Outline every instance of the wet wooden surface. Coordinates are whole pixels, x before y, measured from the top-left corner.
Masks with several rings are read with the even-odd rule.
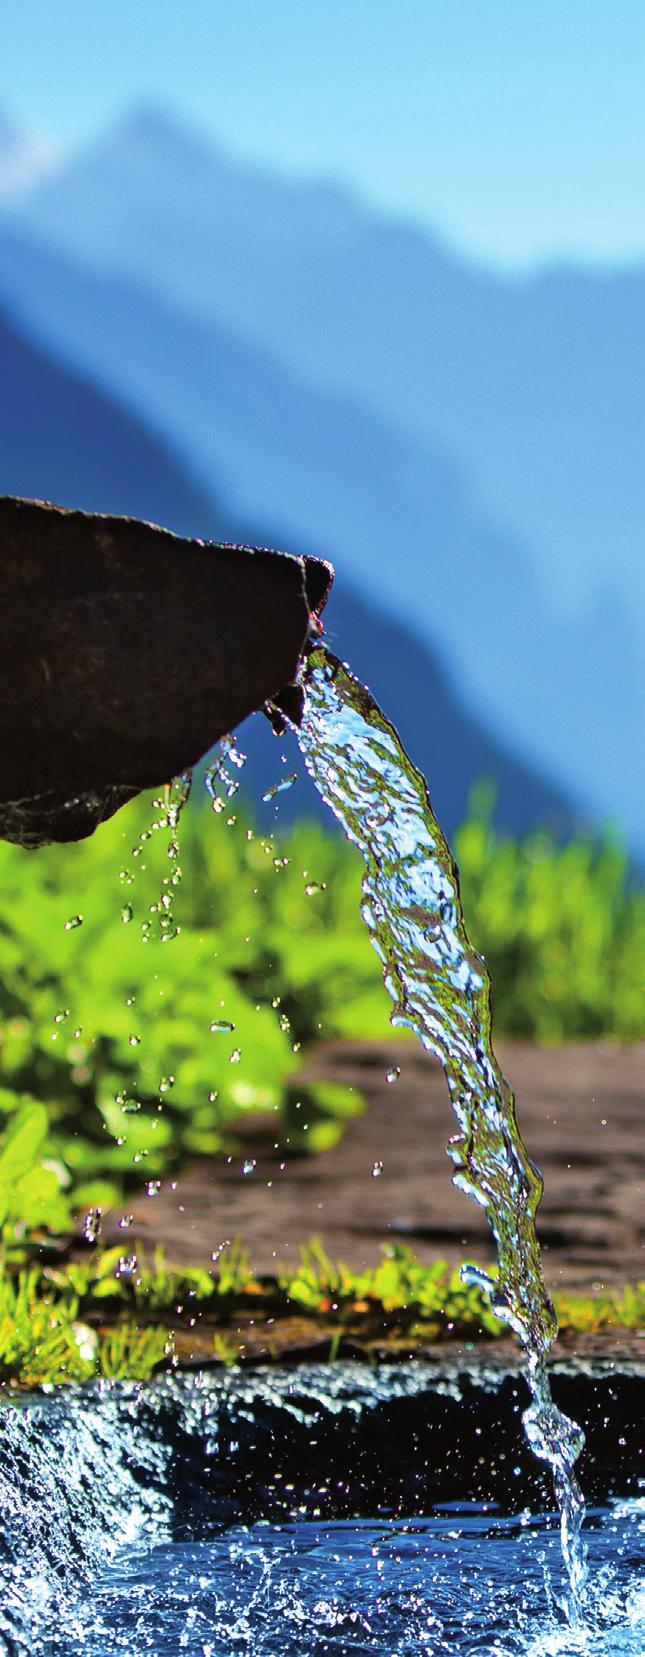
[[[356,1269],[378,1263],[381,1245],[395,1239],[406,1240],[425,1261],[441,1257],[454,1264],[470,1257],[485,1265],[493,1256],[484,1212],[451,1185],[451,1166],[444,1147],[455,1126],[440,1068],[411,1042],[333,1043],[321,1047],[308,1063],[307,1078],[329,1078],[355,1087],[366,1097],[365,1111],[351,1121],[339,1146],[313,1158],[289,1158],[273,1148],[273,1123],[248,1120],[243,1150],[232,1158],[195,1163],[156,1196],[130,1203],[135,1222],[131,1233],[147,1245],[163,1242],[170,1261],[206,1265],[225,1240],[237,1237],[247,1246],[255,1270],[269,1273],[298,1259],[300,1245],[316,1234],[334,1260],[343,1259]],[[556,1048],[498,1042],[500,1060],[517,1093],[519,1122],[528,1150],[543,1172],[545,1187],[539,1227],[549,1287],[585,1291],[637,1282],[645,1276],[643,1086],[645,1043],[624,1047],[612,1044],[574,1044]],[[386,1083],[386,1070],[400,1064],[401,1074],[395,1085]],[[107,1241],[123,1238],[116,1228]],[[254,1159],[253,1173],[242,1171]]]

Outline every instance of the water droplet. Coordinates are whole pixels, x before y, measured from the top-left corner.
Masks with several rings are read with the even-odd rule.
[[[461,1265],[459,1274],[462,1282],[467,1286],[476,1288],[491,1297],[498,1293],[496,1282],[485,1270],[470,1262],[466,1262]]]
[[[161,942],[166,943],[175,939],[181,933],[181,927],[171,921],[162,919],[160,924],[161,930]]]
[[[161,1181],[158,1179],[148,1181],[146,1188],[146,1195],[151,1198],[156,1197],[158,1194],[161,1187]]]
[[[235,1028],[235,1023],[225,1020],[214,1020],[210,1025],[210,1033],[232,1033]]]
[[[372,1170],[372,1177],[377,1178],[381,1176],[383,1172],[383,1162],[380,1160],[376,1160],[373,1165]]]
[[[96,1243],[100,1237],[102,1225],[102,1213],[100,1207],[94,1207],[89,1209],[84,1218],[83,1223],[83,1236],[86,1242],[92,1245]]]
[[[131,995],[127,997],[126,996],[125,1005],[129,1007],[134,1004],[136,999],[135,995]]]
[[[119,878],[122,883],[129,885],[133,884],[134,876],[130,870],[122,868],[119,873]]]
[[[118,1223],[121,1230],[128,1230],[131,1226],[133,1222],[133,1215],[124,1213],[121,1217]]]
[[[233,1049],[233,1050],[230,1056],[230,1063],[239,1063],[241,1059],[241,1049],[237,1047]]]
[[[141,1108],[140,1101],[134,1098],[121,1095],[122,1102],[121,1105],[122,1113],[127,1114],[136,1114]]]
[[[175,1076],[169,1075],[161,1077],[159,1084],[159,1092],[164,1093],[170,1090],[174,1085]]]
[[[73,1036],[75,1040],[79,1039],[82,1033],[82,1028],[78,1026],[73,1032]]]
[[[121,1256],[118,1261],[116,1271],[117,1276],[131,1277],[137,1269],[137,1258],[135,1254]]]
[[[57,1025],[65,1022],[69,1016],[69,1008],[58,1010],[58,1012],[54,1015],[54,1021]]]
[[[311,881],[306,884],[304,889],[307,896],[310,896],[322,891],[326,890],[326,882],[321,882]]]
[[[132,904],[129,903],[124,905],[121,911],[121,920],[123,924],[127,924],[131,922],[133,918],[134,912]]]
[[[135,1047],[141,1044],[141,1037],[133,1033],[128,1039],[128,1043],[131,1047]]]
[[[279,1025],[281,1030],[285,1032],[290,1030],[290,1021],[286,1013],[282,1013],[279,1018]]]
[[[65,923],[64,930],[73,930],[83,925],[84,920],[83,915],[79,914],[70,917]]]
[[[254,1173],[256,1166],[256,1159],[252,1158],[247,1158],[242,1165],[242,1172],[244,1176],[248,1176]]]
[[[297,780],[297,773],[293,773],[285,777],[268,789],[262,796],[263,802],[267,802],[282,792],[290,789]]]
[[[387,1070],[385,1078],[387,1083],[391,1085],[395,1084],[398,1080],[400,1076],[400,1066],[392,1066]]]

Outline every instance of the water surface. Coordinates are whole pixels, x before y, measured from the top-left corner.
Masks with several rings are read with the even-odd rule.
[[[482,1512],[451,1511],[412,1521],[388,1520],[302,1521],[230,1527],[215,1538],[123,1550],[100,1576],[91,1597],[68,1611],[68,1627],[43,1648],[50,1657],[112,1657],[112,1653],[154,1657],[233,1657],[234,1653],[271,1657],[357,1657],[361,1653],[396,1657],[441,1657],[444,1652],[469,1657],[561,1657],[576,1653],[641,1657],[645,1638],[645,1588],[642,1573],[643,1504],[630,1503],[594,1512],[589,1527],[589,1550],[594,1583],[576,1628],[571,1628],[557,1600],[560,1560],[559,1533],[545,1519],[510,1520]]]

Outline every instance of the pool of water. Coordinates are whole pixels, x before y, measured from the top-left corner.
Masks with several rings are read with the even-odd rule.
[[[97,1579],[92,1594],[67,1612],[68,1627],[44,1645],[56,1657],[110,1657],[114,1653],[155,1657],[227,1657],[234,1653],[254,1653],[261,1657],[288,1657],[307,1651],[310,1657],[356,1657],[362,1653],[424,1657],[460,1652],[466,1657],[583,1653],[642,1655],[645,1645],[645,1582],[642,1569],[645,1504],[633,1501],[594,1512],[588,1529],[592,1583],[577,1626],[572,1628],[559,1602],[562,1572],[558,1533],[547,1521],[524,1515],[520,1521],[481,1513],[454,1511],[406,1522],[396,1520],[294,1521],[280,1525],[232,1526],[207,1542],[186,1541],[123,1549]]]
[[[167,1376],[147,1387],[104,1384],[36,1398],[0,1412],[0,1652],[3,1657],[106,1657],[227,1656],[290,1657],[366,1653],[513,1657],[517,1654],[643,1653],[645,1646],[641,1552],[645,1509],[638,1480],[643,1366],[616,1375],[613,1364],[553,1368],[557,1401],[584,1419],[588,1434],[582,1477],[594,1505],[589,1522],[590,1588],[578,1628],[568,1623],[558,1523],[548,1476],[527,1449],[520,1421],[527,1391],[522,1375],[479,1356],[472,1361],[368,1367],[350,1363]]]

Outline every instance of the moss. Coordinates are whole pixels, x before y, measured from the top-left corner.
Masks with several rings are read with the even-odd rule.
[[[506,1332],[479,1291],[461,1284],[459,1273],[440,1260],[427,1268],[404,1245],[387,1246],[374,1269],[354,1274],[344,1263],[333,1264],[316,1239],[302,1249],[300,1265],[277,1278],[257,1278],[239,1243],[223,1251],[214,1270],[169,1267],[161,1253],[124,1274],[119,1250],[103,1251],[84,1261],[19,1270],[0,1276],[0,1382],[5,1389],[67,1384],[99,1377],[146,1381],[158,1370],[184,1361],[234,1363],[241,1357],[283,1358],[313,1347],[332,1358],[348,1347],[358,1353],[407,1352],[432,1342],[494,1340]],[[603,1329],[639,1330],[645,1315],[645,1283],[631,1289],[588,1297],[564,1295],[555,1298],[561,1330],[586,1335]]]

